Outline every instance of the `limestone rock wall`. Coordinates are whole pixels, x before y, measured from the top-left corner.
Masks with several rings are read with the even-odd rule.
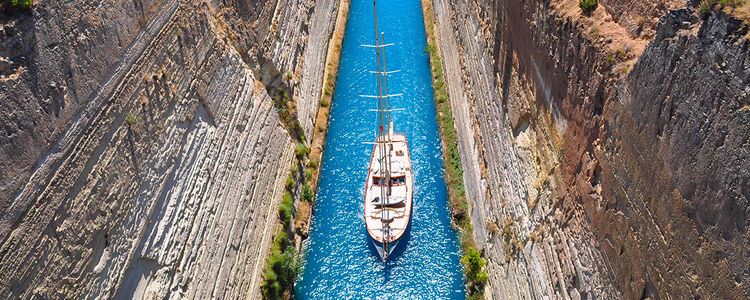
[[[745,298],[749,293],[747,247],[748,179],[747,112],[747,26],[723,13],[716,12],[700,18],[694,8],[666,13],[651,30],[655,35],[631,71],[606,44],[607,40],[563,9],[576,5],[543,1],[484,1],[434,0],[443,63],[459,138],[466,188],[476,240],[488,262],[488,296],[495,299],[562,298]],[[601,8],[625,16],[624,8],[602,0]],[[630,20],[606,25],[627,33]],[[665,6],[654,8],[665,12]]]
[[[265,258],[277,221],[277,208],[291,161],[294,141],[283,125],[267,91],[268,82],[262,81],[263,65],[278,70],[297,69],[295,90],[309,91],[297,101],[304,104],[300,116],[311,115],[318,98],[311,90],[320,85],[325,54],[319,49],[307,49],[309,39],[326,48],[332,27],[325,23],[335,15],[338,2],[310,3],[236,3],[170,0],[162,2],[123,4],[117,1],[92,4],[39,2],[31,14],[5,20],[2,53],[11,63],[0,84],[4,134],[2,167],[5,172],[0,209],[0,296],[14,298],[119,298],[162,297],[201,299],[210,298],[257,298]],[[272,34],[272,22],[288,24],[289,35]],[[277,57],[266,62],[257,57]],[[61,38],[55,45],[46,39]]]
[[[481,8],[471,3],[435,1],[435,10],[440,28],[440,38],[450,95],[460,139],[465,181],[476,241],[487,259],[490,278],[487,295],[496,299],[580,298],[589,295],[607,298],[622,297],[613,284],[604,258],[598,251],[594,234],[581,226],[563,226],[562,223],[577,223],[582,216],[562,207],[557,193],[564,185],[554,176],[561,168],[563,137],[569,126],[556,101],[565,95],[558,88],[563,84],[549,72],[551,65],[537,58],[541,55],[531,40],[526,39],[531,33],[525,24],[504,24],[511,17],[522,18],[521,11],[500,7]],[[559,39],[572,44],[583,39],[571,28],[558,28]],[[487,23],[476,15],[483,11],[492,14],[487,18],[498,20],[496,24]],[[495,39],[492,28],[498,28],[500,36]],[[517,3],[511,3],[519,10],[525,7]],[[491,42],[477,41],[483,38]]]
[[[605,115],[601,152],[597,154],[601,161],[603,186],[622,187],[617,189],[603,189],[601,204],[608,209],[591,214],[591,220],[602,236],[610,237],[612,246],[603,248],[613,258],[612,265],[625,289],[633,294],[640,293],[638,278],[645,281],[647,293],[683,298],[696,296],[740,299],[750,297],[750,235],[747,230],[750,205],[750,99],[750,55],[746,24],[722,12],[714,12],[700,19],[689,10],[671,11],[661,19],[656,36],[617,91],[616,97]],[[631,265],[630,261],[645,261],[640,265]]]
[[[5,176],[0,186],[0,211],[5,211],[35,168],[39,159],[59,138],[78,113],[109,78],[121,62],[125,65],[132,63],[136,54],[130,53],[125,57],[126,51],[131,48],[142,51],[144,43],[134,44],[134,40],[144,41],[151,38],[157,26],[145,29],[146,21],[151,20],[160,25],[173,14],[175,4],[161,1],[123,3],[119,6],[103,2],[55,2],[40,4],[33,15],[8,16],[1,14],[0,43],[0,104],[3,112],[0,116],[4,131],[0,135],[0,168]]]

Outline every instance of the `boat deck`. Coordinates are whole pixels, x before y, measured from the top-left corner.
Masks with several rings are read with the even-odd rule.
[[[409,224],[412,204],[413,185],[408,143],[404,135],[398,134],[392,134],[390,143],[379,142],[374,145],[369,167],[365,195],[365,216],[368,232],[373,239],[382,244],[385,240],[389,243],[395,241],[401,237]],[[391,192],[386,203],[382,200],[386,189],[384,175],[381,171],[381,149],[387,149],[386,155],[390,155],[391,163],[390,177],[391,181]]]

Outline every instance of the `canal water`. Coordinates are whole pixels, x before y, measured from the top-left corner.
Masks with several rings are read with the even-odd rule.
[[[428,57],[424,50],[426,41],[420,0],[378,0],[379,30],[385,34],[385,41],[396,45],[385,48],[388,70],[402,70],[388,77],[390,94],[403,93],[401,97],[391,98],[391,107],[406,109],[390,113],[397,131],[404,132],[409,142],[414,178],[414,201],[410,234],[404,236],[387,263],[383,263],[370,243],[364,222],[363,209],[365,179],[372,146],[364,142],[372,142],[376,135],[376,112],[367,111],[378,107],[375,99],[358,97],[363,94],[372,95],[376,93],[376,76],[368,71],[375,70],[374,48],[364,48],[361,44],[374,44],[373,5],[371,0],[352,0],[343,46],[337,86],[335,91],[325,152],[321,167],[321,178],[303,272],[295,288],[297,299],[463,299],[465,294],[460,262],[459,237],[450,224],[439,134],[436,119]]]

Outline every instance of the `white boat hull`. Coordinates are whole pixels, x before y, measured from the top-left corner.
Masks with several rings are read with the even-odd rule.
[[[375,144],[371,158],[366,185],[364,207],[367,231],[374,245],[382,259],[386,260],[408,229],[412,211],[413,182],[408,142],[403,134],[388,134],[390,135],[381,137],[385,142],[380,141]],[[391,162],[391,167],[387,168],[390,174],[385,175],[384,165],[381,161],[386,154],[391,156],[386,160]],[[386,178],[391,180],[389,195],[387,191],[389,187]]]

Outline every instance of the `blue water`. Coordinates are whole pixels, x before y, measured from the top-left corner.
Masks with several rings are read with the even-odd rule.
[[[428,57],[424,50],[426,41],[420,2],[416,0],[406,1],[386,0],[378,1],[379,29],[385,33],[386,42],[396,44],[386,48],[388,70],[403,70],[388,77],[390,94],[404,93],[403,97],[391,98],[392,108],[406,108],[391,114],[396,130],[405,133],[409,141],[414,180],[414,201],[410,235],[404,236],[386,265],[381,261],[371,244],[365,228],[363,213],[364,186],[372,145],[362,143],[374,141],[376,133],[376,114],[367,110],[376,108],[376,99],[360,98],[360,94],[376,94],[376,76],[367,71],[376,69],[373,48],[363,48],[361,44],[374,44],[373,13],[372,0],[352,0],[342,53],[339,75],[330,117],[330,124],[321,172],[321,178],[306,257],[305,268],[295,288],[298,299],[463,299],[465,294],[460,264],[460,250],[458,237],[450,224],[440,142],[436,120]]]

